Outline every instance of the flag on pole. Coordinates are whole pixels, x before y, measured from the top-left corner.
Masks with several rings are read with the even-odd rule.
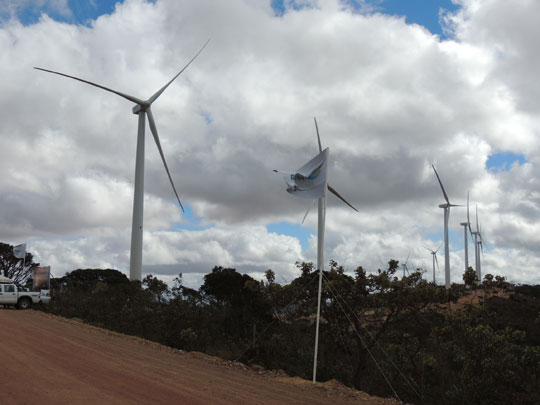
[[[50,289],[50,265],[45,267],[36,267],[33,271],[33,291],[48,290]]]
[[[276,172],[281,173],[287,185],[287,192],[296,196],[304,198],[311,198],[316,199],[324,196],[327,182],[326,181],[328,148],[321,152],[298,170],[294,172],[283,172],[275,170]]]
[[[26,250],[26,244],[21,244],[14,247],[13,248],[13,255],[17,258],[21,259],[25,258]]]

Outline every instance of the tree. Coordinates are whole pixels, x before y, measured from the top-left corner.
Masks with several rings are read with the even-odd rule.
[[[264,284],[257,281],[248,275],[239,273],[234,269],[217,266],[213,268],[212,273],[205,275],[203,285],[199,288],[202,294],[210,304],[221,309],[228,316],[222,327],[232,335],[243,337],[250,335],[248,330],[252,330],[257,321],[268,321],[271,316],[271,309],[263,292]],[[249,324],[251,328],[247,327]]]
[[[40,263],[33,263],[33,254],[26,252],[25,260],[17,258],[13,255],[13,247],[12,245],[0,242],[0,274],[11,279],[16,283],[22,286],[26,284],[28,280],[32,277],[32,272]]]
[[[162,304],[167,301],[170,292],[166,283],[151,275],[147,275],[142,282],[143,286],[147,287],[148,292],[150,292],[155,302]]]
[[[468,267],[468,269],[464,272],[463,276],[463,280],[466,286],[471,287],[471,288],[476,286],[479,281],[478,277],[476,273],[472,267]]]
[[[275,274],[273,270],[269,269],[265,271],[265,277],[267,280],[268,284],[273,284],[275,281]]]
[[[482,283],[482,286],[487,289],[490,289],[495,287],[495,284],[494,277],[492,274],[488,273],[486,275],[485,273],[484,279]]]

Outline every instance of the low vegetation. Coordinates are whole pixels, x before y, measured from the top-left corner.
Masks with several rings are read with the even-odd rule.
[[[351,277],[334,261],[324,276],[318,374],[318,381],[336,379],[348,385],[377,396],[398,396],[403,402],[423,404],[534,404],[540,403],[540,286],[512,286],[502,277],[486,276],[482,284],[468,273],[464,273],[465,284],[453,284],[450,291],[423,280],[419,271],[399,280],[396,274],[398,262],[390,261],[387,269],[370,274],[359,266]],[[184,287],[181,274],[170,288],[158,278],[147,276],[142,283],[129,281],[120,271],[94,269],[76,270],[59,279],[53,280],[51,305],[44,310],[63,316],[80,318],[89,323],[124,333],[140,336],[179,349],[202,352],[272,369],[280,369],[292,375],[311,379],[317,297],[318,275],[311,263],[299,263],[300,276],[287,285],[276,284],[273,270],[266,271],[266,280],[261,282],[230,268],[216,267],[204,277],[204,284],[197,290]]]

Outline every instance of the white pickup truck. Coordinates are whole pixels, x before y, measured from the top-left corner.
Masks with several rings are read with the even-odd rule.
[[[28,309],[34,304],[49,304],[50,298],[48,291],[37,292],[25,291],[18,288],[16,284],[2,282],[0,285],[0,305],[7,306],[15,306],[20,309]]]

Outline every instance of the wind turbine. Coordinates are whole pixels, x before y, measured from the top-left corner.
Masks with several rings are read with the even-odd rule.
[[[440,248],[442,246],[440,246],[434,251],[424,246],[424,248],[428,250],[432,254],[433,268],[433,283],[436,284],[435,268],[435,264],[437,264],[437,270],[439,267],[438,262],[436,254]]]
[[[359,211],[348,202],[332,187],[328,184],[327,175],[329,149],[322,150],[319,132],[316,118],[314,118],[318,142],[319,154],[301,168],[293,173],[282,173],[288,187],[287,191],[292,194],[306,198],[316,198],[318,199],[317,266],[319,273],[318,299],[316,323],[316,329],[313,370],[313,384],[316,380],[320,316],[321,297],[324,262],[324,239],[327,190],[335,195],[351,208],[357,212]],[[305,219],[309,211],[309,207],[304,218]]]
[[[455,207],[461,205],[451,204],[447,194],[442,183],[438,174],[433,164],[432,166],[435,173],[441,188],[443,194],[446,201],[447,202],[438,206],[444,209],[444,234],[445,256],[445,286],[448,290],[450,287],[450,272],[449,249],[448,224],[449,217],[450,213],[450,207]]]
[[[459,224],[464,227],[464,254],[465,266],[465,270],[466,272],[469,266],[468,257],[468,238],[467,229],[472,233],[470,225],[469,208],[469,192],[468,190],[467,199],[467,221]]]
[[[405,278],[407,272],[408,275],[409,273],[409,271],[407,265],[408,260],[410,256],[410,250],[407,257],[407,258],[403,264],[402,263],[403,274],[403,278]]]
[[[186,65],[166,84],[155,93],[148,100],[143,100],[89,81],[59,72],[37,67],[35,69],[70,78],[93,86],[118,95],[136,104],[132,109],[133,113],[139,116],[138,123],[135,175],[131,244],[130,259],[130,279],[140,281],[142,277],[142,256],[143,222],[144,182],[145,130],[145,119],[148,115],[149,126],[160,155],[167,174],[175,195],[180,206],[183,212],[183,207],[178,195],[166,162],[160,142],[157,130],[151,109],[151,106],[172,82],[189,66],[208,44],[209,39]]]

